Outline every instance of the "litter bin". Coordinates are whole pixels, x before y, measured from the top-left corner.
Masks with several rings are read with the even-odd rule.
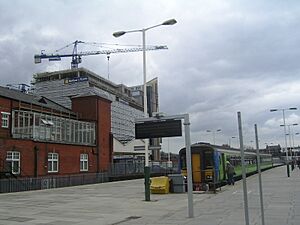
[[[156,194],[168,194],[169,192],[169,178],[166,176],[161,176],[159,177],[155,177],[151,178],[151,183],[150,187],[151,193]]]
[[[186,192],[186,188],[184,176],[180,174],[169,174],[168,177],[170,178],[171,188],[171,192],[176,193],[181,193]]]

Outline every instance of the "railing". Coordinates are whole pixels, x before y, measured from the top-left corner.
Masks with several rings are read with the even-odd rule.
[[[56,188],[89,184],[102,183],[112,181],[129,179],[140,178],[144,176],[144,163],[117,163],[112,165],[108,171],[97,173],[89,173],[73,175],[53,176],[22,178],[15,177],[0,179],[0,193],[17,192],[21,191],[38,190],[45,189]],[[165,175],[178,172],[175,169],[171,168],[166,169],[162,167],[155,166],[151,167],[151,176],[160,175]]]

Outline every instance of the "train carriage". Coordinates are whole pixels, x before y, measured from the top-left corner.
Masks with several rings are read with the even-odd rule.
[[[209,143],[196,143],[191,146],[192,177],[193,181],[193,186],[194,190],[206,190],[209,188],[215,188],[223,183],[225,183],[227,179],[226,170],[226,162],[228,161],[234,166],[236,174],[235,175],[236,178],[241,176],[242,174],[241,157],[240,150],[227,147],[221,146],[210,145]],[[245,151],[245,157],[246,173],[248,174],[257,173],[257,161],[255,152],[251,152]],[[186,151],[184,147],[179,153],[179,168],[181,173],[185,176],[187,175],[186,162]],[[260,154],[261,169],[265,169],[270,168],[273,166],[271,154]]]

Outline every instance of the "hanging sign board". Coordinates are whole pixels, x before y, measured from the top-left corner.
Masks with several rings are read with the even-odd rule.
[[[154,138],[167,137],[182,136],[182,124],[181,120],[158,120],[156,121],[149,121],[138,123],[135,124],[135,138],[137,139]]]

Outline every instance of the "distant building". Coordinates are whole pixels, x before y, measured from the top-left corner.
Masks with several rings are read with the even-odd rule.
[[[71,101],[72,97],[83,94],[85,95],[94,94],[111,101],[111,131],[114,141],[113,140],[114,145],[113,150],[115,155],[125,154],[140,155],[144,155],[144,142],[141,140],[135,140],[135,131],[134,127],[136,118],[144,117],[143,106],[143,90],[142,86],[128,87],[122,84],[118,85],[84,68],[78,68],[80,69],[65,70],[53,72],[38,73],[34,75],[34,93],[44,96],[68,108],[71,108]],[[158,110],[158,98],[157,79],[153,79],[147,83],[148,112],[150,116]],[[153,154],[155,160],[159,160],[160,140],[155,141],[150,141],[150,145],[155,146],[155,150]]]
[[[158,93],[158,80],[159,79],[155,78],[147,82],[147,106],[148,114],[150,117],[154,116],[154,112],[159,112]],[[154,138],[150,139],[150,145],[149,149],[152,150],[152,159],[155,161],[161,160],[161,152],[160,154],[161,146],[161,142],[162,142],[161,138]],[[143,85],[139,85],[139,86],[130,87],[131,92],[132,96],[139,104],[143,105],[143,93],[144,95],[143,89]]]
[[[278,145],[267,145],[265,150],[262,151],[265,153],[272,154],[273,157],[280,157],[282,155],[281,151],[281,147],[278,143]]]
[[[71,100],[72,109],[69,109],[45,97],[23,93],[21,91],[0,87],[0,177],[9,175],[25,177],[31,177],[87,173],[94,173],[108,170],[112,160],[111,112],[111,101],[95,95],[73,97]]]

